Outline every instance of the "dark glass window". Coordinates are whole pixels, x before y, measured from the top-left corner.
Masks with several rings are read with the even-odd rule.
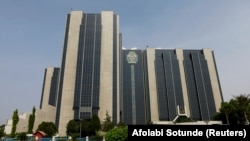
[[[156,50],[155,59],[155,68],[156,74],[157,88],[158,98],[159,118],[161,120],[173,120],[177,115],[177,106],[184,107],[182,88],[180,76],[179,63],[177,59],[177,57],[174,50]]]

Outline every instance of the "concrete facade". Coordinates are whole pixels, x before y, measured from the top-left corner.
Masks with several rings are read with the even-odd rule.
[[[89,119],[93,114],[97,113],[101,121],[103,121],[107,112],[115,121],[119,121],[119,113],[113,111],[115,106],[115,111],[119,110],[119,103],[114,99],[119,99],[118,90],[119,92],[119,74],[115,75],[114,72],[118,72],[119,67],[114,66],[114,60],[119,65],[118,57],[119,59],[119,53],[118,55],[120,44],[119,39],[119,17],[112,11],[103,11],[99,14],[85,13],[81,11],[72,11],[68,16],[65,34],[64,48],[61,67],[58,89],[58,98],[56,116],[56,120],[55,122],[58,127],[58,131],[60,136],[66,135],[66,126],[69,121],[75,119]],[[92,28],[94,30],[89,30],[88,28]],[[117,83],[115,85],[114,78]],[[87,76],[84,74],[90,74]],[[100,58],[99,56],[100,51]]]
[[[155,72],[156,74],[154,67],[155,69],[155,62],[154,64],[155,58],[155,49],[153,48],[147,48],[146,50],[147,58],[148,74],[148,81],[150,82],[149,89],[149,93],[150,105],[151,117],[151,121],[158,121],[159,119],[159,113],[157,102],[158,104],[157,94],[157,90],[156,79]]]
[[[192,50],[176,49],[159,49],[163,52],[159,53],[157,48],[148,48],[136,51],[137,55],[140,55],[141,63],[130,65],[127,71],[127,75],[123,75],[124,69],[121,62],[123,61],[127,63],[127,58],[121,55],[126,52],[121,49],[121,35],[119,32],[119,16],[112,11],[103,11],[99,14],[89,14],[82,11],[71,11],[67,16],[67,20],[65,28],[65,36],[61,64],[60,68],[50,67],[46,68],[44,78],[40,107],[40,109],[36,109],[36,116],[33,131],[34,133],[42,121],[53,122],[57,125],[59,136],[66,136],[66,126],[70,120],[91,118],[94,113],[98,113],[101,123],[105,118],[107,113],[111,116],[112,120],[118,123],[127,117],[131,118],[135,124],[141,119],[145,121],[149,120],[156,124],[172,124],[172,117],[166,117],[170,115],[167,111],[171,111],[174,116],[180,114],[179,104],[183,102],[183,113],[189,117],[193,116],[192,109],[205,105],[207,114],[213,105],[218,113],[220,105],[223,100],[220,84],[213,52],[211,49]],[[204,98],[201,100],[197,95],[198,98],[194,100],[191,96],[192,93],[197,91],[192,89],[199,86],[189,87],[193,85],[201,84],[202,89],[205,89],[203,78],[198,81],[194,77],[196,70],[202,71],[202,64],[207,69],[211,86],[211,94],[205,90],[196,94]],[[28,128],[28,113],[20,115],[20,121],[17,127],[17,132],[26,131]],[[8,120],[6,124],[5,131],[7,134],[11,132],[12,120]],[[127,102],[126,116],[121,120],[121,114],[125,108],[125,102]],[[130,89],[126,93],[127,99],[121,99],[124,97],[123,92],[124,89]],[[188,78],[190,69],[192,73],[190,77],[193,81],[189,82]],[[194,63],[192,59],[196,59],[196,68],[192,68]],[[125,77],[130,77],[131,81],[123,81]],[[83,74],[91,74],[86,80]],[[134,81],[139,75],[142,81]],[[163,75],[156,76],[160,69]],[[161,89],[164,94],[159,92],[159,87],[165,87]],[[164,99],[159,98],[160,93]],[[161,114],[166,111],[165,116]],[[188,67],[188,63],[193,64]],[[214,106],[210,101],[214,101]],[[210,95],[209,99],[205,96]],[[199,104],[194,105],[195,101]],[[133,112],[136,116],[132,117]],[[89,31],[90,28],[95,31]],[[162,78],[162,81],[157,80]],[[202,100],[207,103],[204,104]],[[124,83],[127,83],[126,87]],[[98,89],[98,91],[93,90]]]
[[[25,113],[19,114],[19,120],[16,127],[16,133],[27,132],[28,128],[29,118],[30,113],[26,112]],[[10,133],[11,135],[12,125],[12,121],[13,123],[12,119],[8,119],[5,125],[5,129],[4,130],[5,134],[9,135]]]
[[[218,74],[216,66],[216,63],[214,59],[214,55],[212,50],[210,49],[203,49],[203,50],[205,57],[208,61],[208,65],[210,77],[213,93],[213,94],[215,101],[216,110],[219,112],[219,109],[221,105],[221,103],[223,100],[222,94],[220,86]]]
[[[5,134],[7,134],[7,135],[11,133],[12,127],[12,119],[7,119],[4,130]]]
[[[183,60],[184,62],[183,53],[183,49],[176,49],[176,52],[179,65],[180,70],[180,74],[182,89],[184,101],[185,109],[185,114],[189,116],[190,116],[190,112],[189,103],[188,93],[187,86],[185,78],[185,72],[184,65]]]
[[[64,47],[65,53],[64,59],[62,63],[64,63],[64,67],[62,64],[61,70],[62,68],[64,72],[59,75],[63,76],[64,77],[60,77],[61,89],[61,93],[60,106],[57,105],[57,113],[59,114],[56,120],[57,126],[58,124],[58,129],[59,135],[65,135],[66,133],[66,128],[68,121],[73,119],[74,117],[74,112],[72,107],[74,98],[75,84],[76,71],[77,61],[77,55],[78,49],[79,35],[83,12],[81,11],[71,11],[67,25],[68,31],[66,31]]]
[[[19,133],[23,132],[27,132],[28,130],[29,119],[30,113],[25,112],[25,113],[20,114],[19,117],[19,121],[17,125],[16,132]]]
[[[117,36],[113,34],[113,12],[109,11],[103,11],[101,15],[102,23],[102,29],[101,56],[100,80],[100,109],[98,115],[100,119],[100,120],[104,120],[106,116],[107,111],[109,115],[113,115],[112,105],[113,101],[113,58],[113,45],[113,36]]]
[[[155,70],[157,66],[155,66],[155,50],[159,50],[155,48],[148,48],[146,49],[147,69],[148,73],[147,75],[149,83],[149,88],[150,106],[151,120],[154,124],[155,123],[163,122],[165,120],[160,120],[159,117],[159,105],[157,87],[159,87],[156,81],[156,74]],[[216,64],[214,59],[213,52],[211,49],[203,49],[199,50],[195,50],[195,52],[203,52],[204,55],[207,63],[208,73],[209,71],[210,82],[212,90],[212,96],[215,103],[216,112],[219,112],[220,105],[223,100],[223,99],[220,86],[219,79],[217,72]],[[188,117],[192,116],[190,104],[191,100],[190,99],[190,87],[188,90],[187,84],[188,80],[187,79],[187,75],[189,75],[185,67],[186,67],[184,63],[184,50],[182,49],[169,49],[170,50],[174,50],[178,60],[180,75],[182,91],[182,94],[184,102],[184,109],[185,113]],[[160,50],[168,50],[168,49],[158,49]],[[213,101],[207,101],[209,102],[207,103],[211,102]],[[203,93],[199,93],[200,95]],[[209,95],[207,94],[205,93],[205,95]],[[198,99],[199,101],[202,99]],[[175,110],[179,110],[181,109],[177,109]],[[208,104],[207,107],[209,107]]]

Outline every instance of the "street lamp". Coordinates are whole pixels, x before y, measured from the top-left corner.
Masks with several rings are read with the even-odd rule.
[[[80,123],[80,141],[81,139],[81,127],[82,129],[81,124],[81,119],[79,119]]]

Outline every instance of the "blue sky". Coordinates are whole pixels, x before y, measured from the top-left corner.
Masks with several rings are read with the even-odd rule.
[[[123,37],[123,47],[130,48],[135,47],[143,49],[147,46],[152,47],[194,49],[211,48],[214,52],[222,90],[224,99],[227,101],[240,94],[250,94],[250,36],[250,0],[146,0],[41,0],[1,0],[0,3],[0,106],[0,125],[5,123],[8,118],[11,118],[14,110],[18,109],[19,113],[27,112],[31,112],[33,106],[39,108],[44,73],[44,69],[49,66],[54,66],[59,67],[61,62],[62,48],[64,38],[66,15],[72,10],[81,10],[87,13],[99,13],[104,10],[111,10],[118,14],[120,18],[120,31]]]

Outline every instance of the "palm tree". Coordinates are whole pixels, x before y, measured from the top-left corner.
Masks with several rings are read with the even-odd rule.
[[[226,122],[228,126],[229,124],[229,115],[230,113],[233,109],[232,103],[231,105],[229,102],[222,102],[221,104],[220,113],[224,114],[226,117]]]
[[[243,114],[244,115],[245,123],[246,124],[248,125],[249,123],[247,115],[249,110],[250,102],[250,95],[248,94],[249,95],[243,94],[240,95],[235,97],[234,97],[236,101],[238,108]]]

